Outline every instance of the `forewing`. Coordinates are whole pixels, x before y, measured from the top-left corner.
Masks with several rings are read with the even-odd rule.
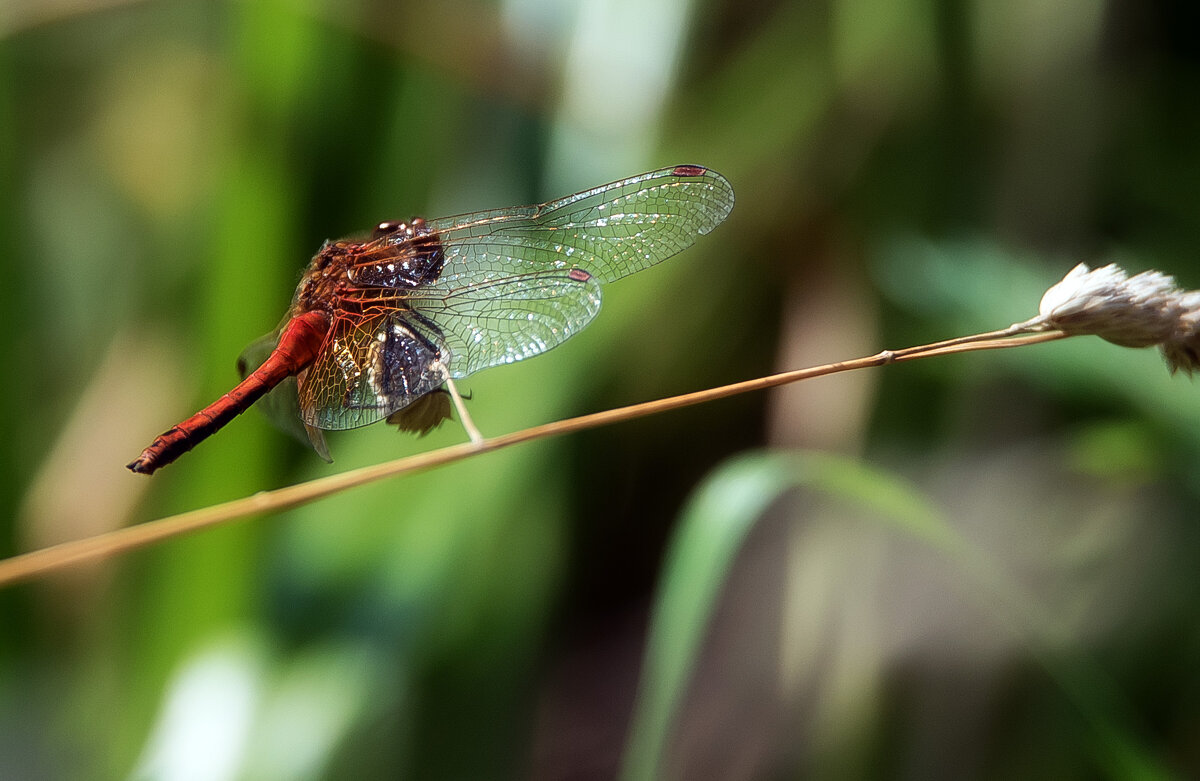
[[[412,309],[407,318],[411,327],[440,348],[443,360],[451,377],[460,378],[487,367],[519,361],[545,351],[561,343],[587,325],[599,311],[601,303],[600,286],[593,277],[579,270],[523,274],[474,284],[446,292],[430,288],[417,290],[406,300]]]
[[[397,310],[377,310],[360,316],[335,318],[330,331],[313,365],[298,377],[300,416],[306,424],[328,430],[355,428],[378,421],[441,385],[445,378],[438,361],[440,349],[427,339],[413,332]]]
[[[440,239],[445,255],[440,277],[431,283],[432,288],[450,292],[499,279],[550,270],[583,269],[602,282],[610,282],[660,262],[692,245],[698,236],[708,233],[727,217],[734,203],[732,187],[719,173],[697,166],[676,166],[621,180],[541,205],[497,210],[429,221],[428,228]]]

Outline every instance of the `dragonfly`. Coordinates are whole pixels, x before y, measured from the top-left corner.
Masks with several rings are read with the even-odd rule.
[[[323,431],[357,428],[386,419],[421,433],[449,416],[442,392],[457,393],[453,382],[486,368],[524,360],[555,347],[583,329],[601,310],[601,286],[652,266],[680,252],[723,222],[735,204],[732,187],[722,175],[700,165],[678,165],[619,180],[539,205],[504,208],[430,220],[384,221],[364,238],[326,241],[306,268],[280,327],[247,348],[239,361],[244,380],[218,400],[157,437],[127,468],[148,475],[180,457],[261,399],[267,412],[309,443],[327,461],[331,460]]]

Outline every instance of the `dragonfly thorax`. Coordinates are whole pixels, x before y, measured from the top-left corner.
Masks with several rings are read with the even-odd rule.
[[[313,259],[297,287],[293,307],[292,315],[314,310],[333,312],[339,295],[350,283],[349,270],[357,251],[362,245],[354,242],[340,241],[326,241]]]

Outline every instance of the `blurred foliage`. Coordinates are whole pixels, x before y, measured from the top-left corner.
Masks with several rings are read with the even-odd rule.
[[[157,433],[231,387],[240,349],[279,322],[302,266],[324,239],[367,229],[379,221],[535,202],[667,164],[700,162],[726,174],[739,194],[731,220],[682,257],[609,288],[597,323],[549,355],[470,378],[471,410],[485,433],[1007,324],[1033,315],[1040,293],[1078,261],[1158,269],[1199,286],[1200,8],[1193,0],[824,0],[809,2],[493,2],[8,0],[0,8],[0,315],[7,415],[0,419],[0,553],[10,554],[461,440],[453,425],[418,441],[382,426],[332,436],[333,468],[250,414],[150,481],[121,468]],[[1200,775],[1197,585],[1200,426],[1195,387],[1166,373],[1155,355],[1082,339],[999,353],[957,356],[814,382],[498,453],[0,591],[0,778],[426,778],[797,777],[1115,778]]]

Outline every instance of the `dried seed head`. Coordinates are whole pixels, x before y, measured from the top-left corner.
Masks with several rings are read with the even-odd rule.
[[[1040,316],[1028,324],[1046,328],[1053,328],[1069,334],[1092,334],[1118,345],[1130,347],[1159,346],[1172,372],[1182,370],[1190,374],[1200,367],[1200,291],[1181,291],[1172,278],[1157,271],[1146,271],[1130,277],[1114,264],[1093,270],[1081,263],[1045,293],[1039,307]]]
[[[1160,349],[1168,366],[1172,373],[1182,370],[1190,376],[1200,367],[1200,291],[1187,291],[1180,296],[1185,303],[1185,311],[1181,316],[1175,334],[1161,345]]]

